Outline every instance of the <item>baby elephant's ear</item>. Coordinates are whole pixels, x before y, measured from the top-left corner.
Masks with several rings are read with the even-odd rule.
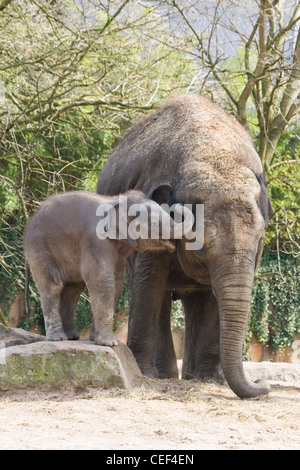
[[[169,203],[171,194],[173,188],[172,187],[169,183],[165,183],[158,186],[152,190],[148,196],[149,198],[158,204]]]
[[[116,208],[120,202],[116,201],[113,201],[105,204],[100,204],[97,209],[96,214],[97,216],[101,216],[102,218],[97,225],[96,231],[98,238],[102,239],[109,238],[117,238],[111,236],[116,233]]]
[[[106,238],[117,240],[121,242],[125,243],[129,245],[133,248],[137,248],[137,240],[130,238],[127,229],[128,225],[128,221],[127,212],[120,211],[120,199],[112,202],[111,209],[110,208],[111,214],[111,221],[110,226],[108,232],[108,237]],[[123,225],[123,231],[126,224],[126,232],[124,233],[120,232],[120,224],[122,218],[124,223],[126,221]],[[110,238],[110,232],[113,235]]]

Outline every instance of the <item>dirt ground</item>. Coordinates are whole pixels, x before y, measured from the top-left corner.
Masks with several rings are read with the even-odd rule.
[[[0,449],[28,450],[49,449],[73,450],[78,449],[131,450],[195,450],[199,449],[300,450],[300,389],[292,386],[272,387],[269,396],[261,398],[242,400],[236,397],[228,387],[214,384],[176,380],[149,380],[147,385],[131,390],[116,389],[80,391],[68,390],[57,392],[28,391],[20,393],[0,395]]]

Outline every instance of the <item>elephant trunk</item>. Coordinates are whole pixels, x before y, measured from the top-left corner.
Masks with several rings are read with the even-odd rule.
[[[217,299],[219,312],[220,328],[220,343],[221,363],[224,374],[228,384],[235,394],[241,398],[248,398],[268,394],[270,388],[268,383],[260,379],[254,383],[246,377],[243,366],[242,359],[243,346],[247,328],[253,282],[254,276],[255,262],[250,255],[237,253],[237,254],[225,256],[215,262],[211,270],[211,276],[213,291]]]

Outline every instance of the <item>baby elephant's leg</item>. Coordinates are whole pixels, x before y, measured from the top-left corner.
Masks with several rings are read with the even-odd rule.
[[[103,281],[103,279],[95,279],[87,284],[91,303],[91,307],[93,315],[93,333],[91,339],[95,341],[95,344],[105,346],[113,346],[118,344],[118,343],[113,333],[114,300],[114,290],[115,292],[114,280],[109,280]]]
[[[60,314],[60,297],[63,285],[59,285],[52,283],[48,283],[47,290],[42,289],[41,294],[41,301],[45,324],[46,334],[46,339],[49,341],[57,341],[64,340],[68,339],[66,334],[63,328],[62,322]]]
[[[58,341],[68,339],[64,331],[60,314],[60,296],[64,286],[62,281],[56,280],[49,273],[54,271],[53,267],[50,260],[44,258],[42,264],[38,253],[34,253],[35,257],[31,255],[31,271],[41,297],[41,302],[46,332],[46,339],[50,341]]]
[[[64,330],[69,340],[75,340],[79,338],[79,336],[76,331],[75,324],[76,309],[79,298],[84,289],[85,284],[77,284],[69,284],[64,286],[63,290],[60,297],[60,313]]]

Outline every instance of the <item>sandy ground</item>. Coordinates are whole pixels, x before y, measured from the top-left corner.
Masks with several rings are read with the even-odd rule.
[[[273,387],[268,397],[245,400],[238,399],[227,386],[196,382],[172,380],[150,380],[149,384],[133,390],[110,389],[79,392],[69,391],[48,393],[35,391],[18,394],[0,395],[0,449],[36,449],[58,449],[151,450],[243,449],[300,450],[300,389],[291,387]]]

